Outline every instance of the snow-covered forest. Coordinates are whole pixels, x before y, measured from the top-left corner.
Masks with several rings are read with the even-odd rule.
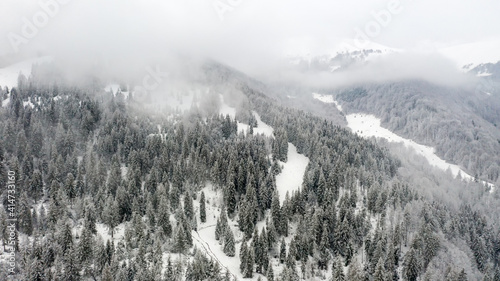
[[[135,98],[126,84],[113,88],[95,79],[76,85],[51,76],[53,65],[36,68],[29,77],[19,76],[17,87],[1,89],[0,128],[0,190],[3,196],[0,217],[2,245],[0,253],[4,261],[8,261],[10,233],[8,228],[12,203],[8,186],[10,173],[16,175],[15,207],[18,229],[15,241],[16,263],[15,280],[390,280],[500,280],[500,192],[489,193],[481,183],[460,181],[443,172],[431,170],[416,156],[402,161],[400,155],[410,153],[403,147],[365,138],[312,113],[283,106],[230,69],[219,65],[205,66],[203,79],[190,89],[177,92],[167,106],[157,111]],[[2,261],[0,279],[6,280],[10,264]],[[339,96],[348,109],[362,106]],[[485,162],[480,170],[484,176],[495,163]],[[395,127],[399,121],[385,118],[385,122]],[[427,137],[439,138],[429,127]],[[498,175],[488,175],[489,180],[497,180]]]

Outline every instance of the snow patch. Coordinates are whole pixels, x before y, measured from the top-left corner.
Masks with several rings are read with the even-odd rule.
[[[403,143],[407,147],[413,149],[418,154],[426,158],[430,165],[434,166],[444,171],[450,170],[453,176],[456,177],[460,175],[462,179],[469,181],[473,181],[474,177],[468,174],[457,165],[451,164],[442,159],[435,154],[435,149],[431,147],[419,144],[413,141],[401,137],[393,133],[385,128],[381,127],[379,119],[372,115],[356,113],[357,114],[350,114],[346,116],[349,128],[354,132],[363,137],[370,138],[368,137],[384,138],[391,142]],[[487,184],[491,189],[490,191],[493,192],[494,188],[493,184],[482,181],[483,184]]]
[[[253,111],[252,111],[254,115],[257,122],[257,127],[253,128],[254,134],[263,134],[268,137],[274,137],[273,135],[274,129],[270,126],[262,121],[259,114],[257,112]]]
[[[485,72],[481,72],[476,75],[476,76],[481,77],[485,77],[493,75],[491,74],[493,73]]]
[[[43,56],[45,57],[35,58],[29,59],[0,69],[0,86],[3,87],[7,86],[8,88],[17,87],[17,83],[19,74],[22,73],[27,77],[29,77],[31,73],[32,65],[38,63],[49,62],[53,60],[53,57],[49,56]]]
[[[303,155],[298,153],[296,147],[292,144],[288,142],[288,153],[287,155],[288,159],[286,163],[280,161],[280,163],[283,167],[282,172],[276,176],[276,184],[280,199],[280,202],[282,205],[286,197],[287,191],[291,197],[293,191],[298,190],[302,184],[304,174],[307,166],[309,162],[309,158]]]
[[[261,120],[260,115],[256,111],[252,111],[253,114],[257,122],[257,127],[253,127],[253,134],[262,134],[268,137],[273,137],[273,128]],[[235,119],[236,109],[232,107],[225,103],[222,95],[220,95],[221,105],[219,112],[221,114],[224,116],[229,115],[233,120]],[[236,131],[246,133],[247,129],[249,129],[249,124],[244,123],[240,122],[236,122],[238,127]]]
[[[335,100],[334,100],[333,96],[329,95],[324,95],[316,93],[312,93],[314,99],[316,99],[324,103],[331,104],[331,103],[335,104],[335,105],[339,111],[342,111],[342,106]]]
[[[228,115],[233,119],[235,119],[236,110],[234,107],[230,107],[229,105],[224,102],[224,99],[222,95],[219,95],[221,103],[220,112],[219,110],[220,114],[221,114],[225,116]]]

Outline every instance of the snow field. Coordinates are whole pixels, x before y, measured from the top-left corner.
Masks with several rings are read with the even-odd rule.
[[[29,77],[31,73],[32,65],[45,62],[49,62],[54,59],[50,56],[46,56],[44,57],[28,59],[24,61],[17,63],[11,65],[0,69],[0,86],[3,87],[7,86],[9,89],[13,87],[17,87],[18,76],[21,72],[27,77]]]
[[[331,103],[335,104],[335,105],[339,111],[342,111],[342,107],[337,101],[333,99],[333,96],[329,95],[324,95],[316,93],[312,93],[313,98],[325,103],[331,104]]]
[[[303,155],[298,153],[296,147],[292,144],[288,142],[288,159],[286,163],[280,161],[280,163],[283,167],[282,172],[276,176],[276,185],[278,190],[280,202],[281,206],[286,198],[287,191],[291,197],[292,196],[292,192],[299,189],[301,186],[303,181],[303,177],[309,162],[309,158]]]
[[[384,138],[391,142],[403,143],[407,148],[412,149],[418,154],[422,156],[427,160],[429,164],[444,171],[450,171],[454,177],[461,176],[461,178],[467,181],[473,181],[474,177],[468,174],[457,165],[451,164],[442,159],[435,154],[435,149],[431,147],[419,144],[411,140],[403,138],[380,126],[380,120],[373,115],[357,113],[355,114],[350,114],[346,116],[348,126],[352,131],[365,138],[373,137],[380,138]],[[489,191],[493,192],[494,188],[493,184],[482,181],[483,183],[488,185],[492,189]]]

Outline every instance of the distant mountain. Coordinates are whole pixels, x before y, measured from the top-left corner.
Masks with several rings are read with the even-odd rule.
[[[472,73],[480,77],[491,77],[496,79],[500,78],[500,61],[499,61],[495,63],[482,63],[469,70],[469,73]]]
[[[345,70],[357,66],[361,66],[372,60],[390,53],[399,52],[400,50],[392,48],[372,42],[364,43],[360,43],[355,40],[347,39],[340,44],[327,51],[312,53],[314,52],[308,50],[292,51],[285,55],[285,59],[290,67],[301,72],[336,72]]]
[[[480,76],[486,76],[490,72],[484,71],[484,65],[495,64],[500,61],[500,40],[489,40],[487,41],[483,41],[461,44],[440,49],[439,52],[453,61],[457,64],[457,66],[465,72],[472,71],[478,67],[476,74]]]

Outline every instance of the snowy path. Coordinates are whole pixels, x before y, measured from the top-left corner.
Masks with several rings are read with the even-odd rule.
[[[210,246],[200,235],[197,231],[192,231],[192,236],[194,240],[193,242],[197,245],[201,246],[201,248],[200,249],[204,251],[207,255],[217,262],[221,268],[223,268],[231,274],[235,280],[241,280],[233,272],[232,270],[227,267],[227,264],[222,263],[218,258],[217,256],[212,250]]]

